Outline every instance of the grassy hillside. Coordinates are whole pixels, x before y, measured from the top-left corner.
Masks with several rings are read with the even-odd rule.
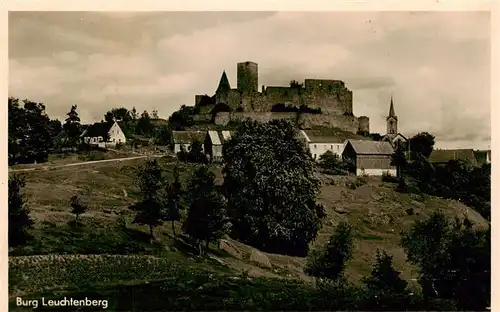
[[[123,162],[94,164],[86,166],[62,168],[54,170],[27,172],[25,194],[35,222],[35,227],[31,232],[36,238],[26,246],[11,251],[9,274],[9,293],[11,298],[17,295],[35,295],[42,294],[56,296],[70,292],[76,294],[87,294],[89,289],[102,289],[101,293],[121,287],[115,294],[125,301],[131,290],[126,287],[145,286],[140,291],[145,291],[160,281],[164,287],[158,290],[158,295],[168,293],[172,295],[170,287],[182,280],[179,292],[184,288],[194,292],[194,287],[186,276],[193,270],[217,275],[213,283],[229,283],[234,287],[243,291],[237,279],[254,285],[245,291],[256,291],[270,285],[264,280],[257,279],[251,282],[243,277],[295,279],[308,283],[313,280],[303,274],[304,258],[292,257],[264,253],[228,238],[221,242],[221,250],[212,245],[213,252],[209,259],[198,259],[180,236],[175,239],[169,223],[156,229],[157,242],[151,246],[146,228],[132,224],[133,215],[127,207],[137,199],[138,191],[135,178],[135,169],[144,159]],[[356,228],[356,249],[353,259],[348,266],[347,275],[353,282],[370,273],[377,248],[382,248],[393,254],[395,267],[402,271],[402,277],[408,280],[416,277],[415,270],[405,262],[405,255],[399,244],[399,232],[439,208],[450,217],[466,215],[479,226],[485,226],[486,222],[478,214],[459,202],[445,200],[424,195],[418,196],[394,192],[394,184],[380,182],[380,178],[360,178],[318,174],[323,183],[319,200],[327,209],[327,217],[318,238],[312,247],[324,245],[339,220],[347,220]],[[69,198],[77,194],[91,210],[82,216],[83,227],[75,228],[69,225],[74,216],[69,213]],[[184,186],[195,166],[179,163],[167,158],[159,160],[167,176],[173,180],[173,166],[181,166],[181,180]],[[47,254],[86,254],[90,256],[31,256]],[[220,183],[222,177],[219,166],[211,167]],[[192,281],[200,288],[208,282],[200,282]],[[109,260],[119,254],[125,255],[115,261]],[[216,287],[210,284],[208,292],[214,292]],[[175,283],[168,279],[176,277]],[[180,229],[177,223],[177,234]]]

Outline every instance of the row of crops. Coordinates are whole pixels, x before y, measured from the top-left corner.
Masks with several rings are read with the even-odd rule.
[[[49,255],[45,256],[26,256],[9,258],[9,290],[10,296],[41,292],[57,289],[81,289],[98,285],[113,284],[123,282],[134,282],[138,283],[172,277],[178,278],[188,274],[192,274],[191,269],[179,263],[175,263],[167,258],[144,255]]]

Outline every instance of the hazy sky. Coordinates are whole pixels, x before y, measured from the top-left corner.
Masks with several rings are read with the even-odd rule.
[[[385,118],[388,112],[391,92],[394,96],[395,109],[399,119],[399,130],[405,135],[427,130],[436,136],[438,148],[459,147],[488,148],[490,139],[490,15],[485,12],[366,12],[303,12],[131,12],[125,13],[93,12],[9,12],[9,95],[44,103],[51,118],[63,119],[72,104],[77,104],[80,116],[84,122],[101,121],[105,112],[114,107],[135,107],[138,111],[158,109],[160,117],[166,118],[182,104],[194,105],[194,94],[214,94],[223,69],[227,72],[232,87],[236,87],[236,63],[249,60],[259,63],[259,85],[287,85],[291,79],[319,78],[344,80],[354,95],[354,115],[370,117],[371,132],[385,133]]]

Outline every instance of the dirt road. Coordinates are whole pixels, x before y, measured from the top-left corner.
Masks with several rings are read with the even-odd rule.
[[[92,164],[108,162],[125,161],[129,160],[145,158],[152,157],[156,158],[164,156],[165,155],[143,155],[145,156],[140,156],[121,158],[108,159],[104,160],[90,161],[74,163],[62,165],[48,166],[41,164],[39,166],[31,168],[19,169],[9,169],[9,172],[22,172],[40,170],[45,170],[61,168],[66,167],[77,166],[88,165]]]

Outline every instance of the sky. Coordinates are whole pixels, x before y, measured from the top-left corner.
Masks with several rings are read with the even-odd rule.
[[[236,63],[246,61],[259,63],[259,86],[287,86],[290,80],[302,81],[308,78],[343,80],[353,93],[353,109],[355,116],[369,116],[371,132],[385,133],[390,100],[392,93],[400,132],[409,136],[425,130],[436,135],[436,148],[489,148],[491,139],[490,110],[490,13],[484,12],[218,12],[9,12],[9,96],[44,103],[49,117],[63,120],[73,103],[77,105],[80,117],[84,123],[100,121],[108,110],[118,107],[136,108],[138,112],[157,110],[160,117],[166,118],[183,104],[194,105],[194,94],[214,94],[222,72],[226,71],[232,87],[236,88]]]

